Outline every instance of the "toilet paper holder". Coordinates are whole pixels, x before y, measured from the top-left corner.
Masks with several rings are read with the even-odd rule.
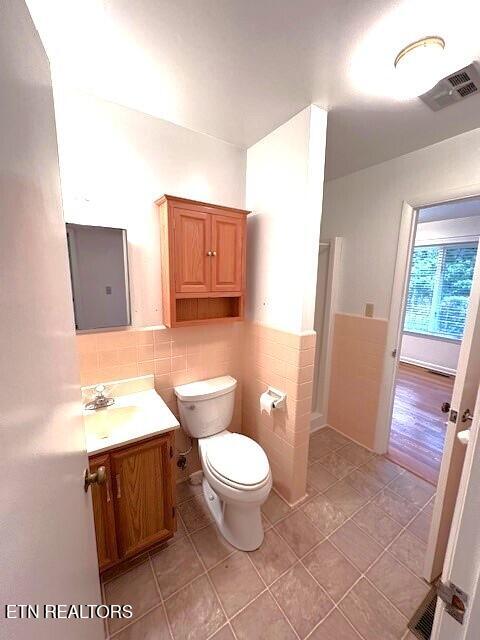
[[[266,393],[272,397],[272,407],[275,409],[281,409],[285,407],[286,393],[283,392],[273,387],[269,386],[267,389]]]

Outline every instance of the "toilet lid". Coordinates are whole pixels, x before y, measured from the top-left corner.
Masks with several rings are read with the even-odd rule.
[[[261,483],[267,476],[269,472],[269,464],[268,459],[261,446],[251,439],[243,435],[235,433],[227,433],[211,439],[206,450],[206,457],[211,469],[221,476],[237,484],[249,486]]]

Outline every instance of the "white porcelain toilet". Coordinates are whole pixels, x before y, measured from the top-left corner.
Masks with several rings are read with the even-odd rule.
[[[227,431],[233,416],[235,392],[237,381],[230,375],[175,387],[182,426],[191,437],[198,439],[199,453],[203,470],[203,492],[209,508],[222,535],[236,548],[246,551],[257,549],[261,545],[264,535],[260,508],[267,498],[272,487],[272,478],[268,460],[263,448],[247,436]]]

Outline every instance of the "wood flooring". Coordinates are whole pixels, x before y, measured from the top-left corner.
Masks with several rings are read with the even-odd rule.
[[[440,408],[443,402],[451,400],[454,378],[441,376],[416,366],[400,363],[396,382],[395,397],[388,457],[393,461],[433,484],[437,484],[444,444],[447,416],[441,412]]]

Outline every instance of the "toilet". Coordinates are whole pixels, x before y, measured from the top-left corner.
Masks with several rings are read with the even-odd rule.
[[[223,376],[175,387],[182,427],[193,438],[198,440],[199,454],[203,471],[203,494],[214,519],[221,533],[230,544],[243,551],[251,551],[258,548],[263,541],[264,533],[261,517],[261,506],[266,500],[272,487],[272,476],[267,456],[260,445],[247,436],[227,431],[232,419],[237,381],[232,376]]]

